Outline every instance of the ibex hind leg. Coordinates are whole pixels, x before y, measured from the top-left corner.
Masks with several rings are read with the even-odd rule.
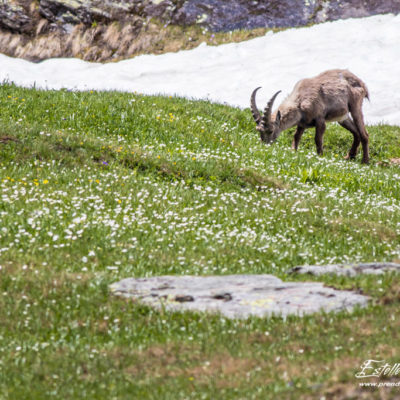
[[[350,110],[351,115],[353,119],[355,125],[360,135],[360,138],[363,151],[363,157],[362,162],[368,164],[369,162],[369,147],[368,143],[369,139],[369,136],[365,128],[363,117],[363,115],[361,111],[361,103],[360,106],[355,108],[355,110]]]
[[[340,121],[339,124],[353,134],[353,143],[349,152],[345,159],[354,159],[356,156],[357,152],[361,139],[360,140],[360,135],[353,121],[349,118],[348,118],[343,121]]]

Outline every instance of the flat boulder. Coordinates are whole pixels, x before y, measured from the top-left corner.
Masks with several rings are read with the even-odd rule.
[[[218,313],[228,318],[267,317],[275,315],[285,317],[289,315],[296,315],[300,316],[322,311],[327,312],[350,311],[356,306],[367,306],[368,297],[352,291],[338,290],[326,287],[321,282],[284,282],[280,279],[272,275],[258,275],[197,276],[162,276],[146,278],[128,278],[115,283],[110,286],[111,291],[114,295],[126,297],[153,307],[174,311],[190,311]]]

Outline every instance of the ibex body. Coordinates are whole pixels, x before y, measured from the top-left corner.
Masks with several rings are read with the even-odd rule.
[[[363,163],[369,163],[368,133],[365,128],[362,111],[362,105],[364,98],[369,98],[367,87],[362,80],[348,70],[327,70],[314,78],[300,80],[295,86],[292,92],[281,104],[273,114],[272,109],[275,98],[280,92],[275,93],[265,108],[263,115],[261,115],[256,105],[255,98],[258,88],[254,90],[251,96],[251,110],[257,126],[262,141],[268,143],[274,142],[282,131],[297,126],[292,147],[297,150],[301,136],[307,127],[316,127],[315,141],[318,155],[323,153],[323,136],[326,126],[326,122],[336,121],[353,134],[354,141],[346,158],[354,159],[361,141],[363,152]]]

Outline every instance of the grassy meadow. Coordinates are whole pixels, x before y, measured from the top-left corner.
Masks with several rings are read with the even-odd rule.
[[[355,162],[343,160],[352,143],[352,135],[335,124],[327,125],[324,157],[316,156],[313,130],[304,133],[298,153],[291,150],[292,132],[284,132],[274,146],[261,145],[249,111],[203,101],[112,92],[39,91],[2,84],[0,94],[0,399],[288,399],[393,398],[399,395],[399,388],[361,388],[355,374],[366,359],[384,360],[390,364],[399,363],[400,317],[400,277],[394,274],[350,278],[326,276],[318,279],[333,287],[358,290],[372,298],[369,307],[349,313],[320,314],[304,317],[234,320],[204,314],[163,312],[111,295],[107,286],[122,278],[172,274],[206,274],[271,273],[285,280],[310,280],[315,278],[286,275],[289,268],[297,265],[400,260],[400,127],[369,126],[371,165],[362,165],[360,154]]]

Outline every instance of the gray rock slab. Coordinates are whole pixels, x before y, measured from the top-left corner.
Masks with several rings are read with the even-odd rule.
[[[363,263],[361,264],[342,264],[332,265],[318,266],[314,265],[310,266],[298,266],[291,269],[288,272],[292,274],[296,273],[299,274],[308,274],[316,276],[327,274],[334,274],[336,275],[353,277],[357,275],[364,274],[372,274],[377,275],[382,274],[386,272],[400,272],[400,264],[396,263]]]
[[[274,275],[258,275],[197,276],[163,276],[147,278],[128,278],[112,284],[110,288],[113,294],[134,299],[148,305],[172,311],[201,311],[219,313],[228,318],[246,318],[250,316],[265,317],[276,315],[285,317],[289,315],[302,315],[314,313],[321,311],[328,312],[345,310],[350,311],[356,306],[366,306],[369,297],[350,291],[338,290],[326,287],[321,282],[284,282]]]

